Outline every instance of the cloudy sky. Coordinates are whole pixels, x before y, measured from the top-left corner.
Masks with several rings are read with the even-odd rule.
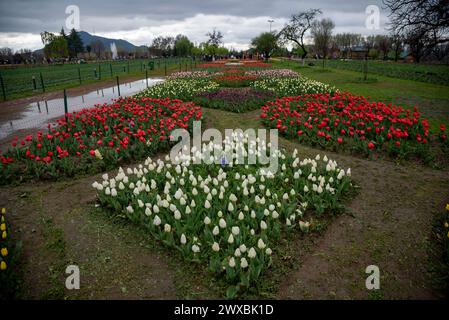
[[[67,6],[76,5],[80,12],[80,29],[101,36],[125,39],[136,45],[148,45],[158,35],[176,35],[180,33],[187,35],[193,42],[200,43],[208,38],[204,35],[215,27],[223,33],[225,46],[229,48],[246,49],[251,38],[269,29],[268,19],[273,19],[272,30],[280,30],[288,20],[291,14],[311,8],[320,8],[323,12],[322,17],[332,18],[336,26],[333,32],[354,32],[366,35],[384,33],[389,13],[383,8],[381,0],[278,0],[164,0],[130,0],[126,1],[70,0],[0,0],[0,47],[10,47],[16,50],[22,48],[37,49],[42,47],[39,33],[44,30],[58,33],[62,26],[66,26],[66,21],[69,16],[66,12]],[[370,14],[365,11],[368,5],[377,5],[380,11],[380,28],[376,30],[368,29],[365,23]]]

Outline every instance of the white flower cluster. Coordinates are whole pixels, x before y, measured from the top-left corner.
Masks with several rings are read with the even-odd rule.
[[[335,87],[313,80],[303,77],[293,77],[289,78],[285,77],[283,78],[268,78],[260,80],[255,81],[252,85],[255,89],[266,90],[270,90],[275,92],[278,97],[289,96],[296,96],[304,94],[325,93],[333,93],[337,91]]]
[[[134,96],[138,98],[143,97],[166,98],[170,98],[189,99],[199,92],[213,91],[219,87],[218,83],[210,81],[206,79],[175,79],[173,80],[167,80],[163,82],[150,87],[142,91]]]
[[[212,74],[207,71],[183,71],[179,72],[175,72],[171,74],[166,78],[169,80],[179,79],[182,78],[193,79],[206,78],[211,76]]]
[[[250,70],[245,72],[245,76],[254,76],[262,78],[275,78],[294,77],[298,77],[299,75],[298,73],[290,69],[262,69],[258,70]]]
[[[94,182],[92,186],[96,189],[101,205],[126,214],[133,222],[146,225],[155,237],[177,248],[187,257],[209,261],[210,266],[218,273],[225,271],[230,282],[239,281],[241,274],[248,274],[251,281],[270,265],[272,250],[270,246],[280,237],[282,228],[297,229],[308,232],[310,224],[303,221],[305,210],[323,212],[334,208],[338,203],[342,195],[350,186],[350,170],[342,170],[334,160],[323,157],[300,159],[297,150],[288,155],[281,151],[273,153],[279,158],[280,170],[274,175],[258,175],[258,165],[238,165],[234,156],[224,165],[208,164],[193,164],[192,157],[207,158],[210,151],[221,147],[210,143],[203,145],[204,151],[193,150],[189,156],[180,154],[181,163],[173,164],[167,155],[165,161],[148,158],[145,162],[133,168],[124,169],[120,168],[115,176],[111,177],[105,174],[102,182]],[[256,146],[248,141],[248,137],[235,134],[230,140],[226,140],[220,151],[246,149],[247,155],[257,152]]]

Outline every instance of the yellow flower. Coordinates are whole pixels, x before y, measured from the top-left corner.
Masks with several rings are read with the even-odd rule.
[[[446,204],[446,210],[448,210],[449,212],[449,204]]]
[[[5,262],[3,261],[1,261],[0,266],[0,270],[6,270],[7,266]]]
[[[2,235],[2,239],[6,239],[7,235],[7,232],[5,231],[3,231]]]
[[[8,251],[7,248],[2,248],[0,251],[1,255],[5,257],[8,255]]]
[[[98,149],[96,149],[95,152],[95,157],[100,160],[103,160],[103,157]]]
[[[3,223],[1,224],[0,225],[0,231],[5,231],[6,229],[6,225],[7,224]]]
[[[444,224],[445,228],[448,228],[449,226],[448,222],[445,222]]]
[[[1,214],[5,215],[3,214],[6,214],[6,208],[2,208],[1,213]]]

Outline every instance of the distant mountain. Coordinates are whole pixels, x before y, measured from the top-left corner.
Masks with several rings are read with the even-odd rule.
[[[89,45],[98,40],[102,42],[106,50],[110,51],[110,47],[112,43],[116,44],[117,48],[121,47],[122,48],[126,51],[131,52],[135,51],[138,47],[125,40],[121,39],[112,39],[94,35],[91,35],[90,33],[83,31],[79,31],[78,33],[83,42],[84,46]]]

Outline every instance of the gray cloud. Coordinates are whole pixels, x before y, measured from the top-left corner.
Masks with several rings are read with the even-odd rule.
[[[42,30],[57,32],[65,25],[65,8],[69,5],[77,5],[80,9],[81,29],[99,35],[113,35],[140,44],[148,44],[157,33],[186,34],[195,41],[205,41],[205,32],[215,26],[225,33],[225,43],[242,45],[247,44],[251,38],[268,28],[267,18],[274,18],[273,28],[279,30],[292,13],[311,8],[321,8],[324,16],[332,18],[336,25],[335,32],[350,31],[366,34],[374,33],[364,27],[366,5],[374,4],[382,7],[381,0],[342,0],[329,1],[319,0],[309,1],[287,0],[274,1],[270,0],[250,1],[234,0],[183,0],[147,1],[143,0],[125,1],[57,0],[20,0],[10,1],[0,0],[0,46],[9,45],[24,47],[39,46],[36,40],[30,41],[32,35],[36,38]],[[26,42],[20,43],[19,39],[11,37],[27,33]],[[386,22],[386,12],[382,11],[382,22]]]

